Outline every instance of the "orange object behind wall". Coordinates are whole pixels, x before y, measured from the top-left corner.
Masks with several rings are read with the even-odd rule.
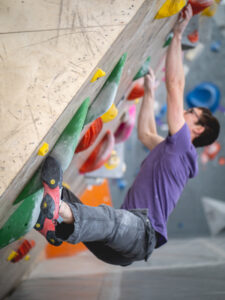
[[[103,180],[105,181],[100,185],[98,186],[93,186],[92,189],[86,189],[82,196],[81,195],[80,199],[84,204],[92,206],[97,206],[101,204],[104,204],[112,206],[112,204],[110,192],[109,185],[107,180]],[[49,244],[47,245],[45,250],[46,256],[47,259],[52,258],[60,257],[71,256],[86,250],[87,249],[83,243],[81,243],[74,245],[64,242],[61,246],[57,247],[55,247]]]

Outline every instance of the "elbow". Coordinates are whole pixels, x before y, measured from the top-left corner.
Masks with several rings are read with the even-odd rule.
[[[184,89],[184,80],[181,78],[176,79],[174,78],[167,78],[166,81],[167,92],[170,93],[178,92],[182,92]]]

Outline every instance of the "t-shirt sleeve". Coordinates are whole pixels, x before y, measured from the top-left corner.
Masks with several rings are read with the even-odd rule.
[[[185,122],[184,124],[180,130],[173,135],[166,138],[166,145],[167,149],[172,151],[179,152],[185,152],[191,149],[192,146],[193,148],[193,145],[191,141],[191,136],[190,131],[187,124]]]

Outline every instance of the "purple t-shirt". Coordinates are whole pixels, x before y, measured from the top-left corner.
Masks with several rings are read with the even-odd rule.
[[[168,137],[153,149],[142,163],[140,170],[134,182],[130,188],[125,198],[125,200],[121,208],[128,209],[148,209],[148,216],[155,231],[159,233],[158,247],[167,242],[167,221],[169,216],[173,210],[189,178],[193,177],[198,173],[197,154],[196,150],[191,141],[190,131],[186,123],[185,123],[181,129],[173,135]]]

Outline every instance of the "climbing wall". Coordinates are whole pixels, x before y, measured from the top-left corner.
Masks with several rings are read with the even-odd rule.
[[[1,45],[0,50],[2,79],[0,83],[1,100],[0,120],[1,124],[0,173],[0,241],[2,246],[1,257],[8,275],[15,274],[7,287],[1,277],[0,298],[8,292],[18,281],[31,264],[44,244],[36,239],[37,233],[30,230],[34,225],[37,218],[42,189],[40,182],[40,166],[46,156],[50,153],[59,159],[65,172],[64,180],[78,196],[82,194],[86,186],[81,170],[87,160],[102,140],[100,155],[96,156],[100,162],[109,158],[109,148],[114,142],[113,134],[120,123],[122,114],[134,104],[126,98],[133,86],[133,78],[149,56],[151,65],[159,73],[166,50],[163,45],[177,17],[154,19],[165,0],[146,0],[102,1],[57,0],[53,2],[39,1],[19,1],[6,0],[0,2]],[[88,130],[94,119],[107,112],[112,109],[106,118],[109,122],[104,121],[101,130],[96,139],[89,148],[74,155],[75,147]],[[33,239],[36,245],[32,248],[33,258],[28,263],[24,258],[13,264],[8,258],[12,251],[19,250],[21,240],[14,241],[22,236],[25,240],[29,234],[28,242]],[[67,153],[61,146],[66,141],[71,146]],[[17,224],[17,230],[12,229]]]

